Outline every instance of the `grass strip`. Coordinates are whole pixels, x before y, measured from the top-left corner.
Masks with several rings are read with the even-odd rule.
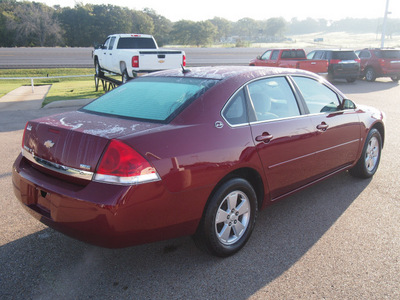
[[[105,93],[99,85],[99,91],[95,92],[95,86],[94,77],[78,77],[76,78],[56,78],[34,79],[34,85],[52,85],[52,86],[42,105],[45,105],[53,101],[79,99],[87,99],[96,98]],[[57,69],[0,69],[0,77],[12,78],[23,77],[45,77],[62,76],[85,75],[94,75],[94,68],[59,68]],[[27,85],[31,86],[31,81],[28,79],[22,79],[20,80],[15,79],[11,80],[0,80],[0,97],[21,86]],[[121,78],[117,77],[115,78],[119,80]]]

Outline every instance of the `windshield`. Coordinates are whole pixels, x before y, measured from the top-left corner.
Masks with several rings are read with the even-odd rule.
[[[211,79],[167,77],[141,77],[130,81],[111,91],[85,106],[80,110],[105,115],[111,115],[125,118],[129,118],[166,123],[170,122],[178,113],[212,86],[219,81]]]

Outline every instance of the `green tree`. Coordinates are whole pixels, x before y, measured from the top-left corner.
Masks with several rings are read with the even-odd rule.
[[[22,2],[15,9],[13,13],[13,18],[9,20],[7,26],[16,32],[16,44],[22,46],[54,46],[60,44],[62,39],[62,31],[58,21],[54,16],[54,9],[40,3]]]
[[[170,34],[172,30],[172,22],[165,17],[158,14],[157,14],[155,10],[148,8],[144,8],[143,12],[153,19],[154,30],[153,34],[159,46],[162,46],[167,44],[170,43],[171,39]]]
[[[132,33],[145,34],[153,34],[154,30],[154,25],[153,20],[150,16],[143,12],[139,11],[132,11],[131,13],[132,23],[132,27],[131,31]]]
[[[218,42],[225,42],[230,35],[231,35],[232,27],[232,22],[226,19],[217,17],[212,18],[214,19],[209,20],[216,28],[215,40]]]

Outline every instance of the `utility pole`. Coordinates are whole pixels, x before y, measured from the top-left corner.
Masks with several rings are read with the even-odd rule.
[[[384,48],[384,45],[386,32],[387,18],[390,13],[388,10],[389,6],[389,0],[386,0],[386,7],[384,16],[382,32],[381,41],[381,48]]]

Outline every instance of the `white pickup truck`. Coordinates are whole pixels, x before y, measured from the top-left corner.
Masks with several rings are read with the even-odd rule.
[[[130,78],[136,77],[138,73],[155,71],[176,68],[186,65],[185,51],[175,50],[164,50],[159,49],[155,40],[152,35],[138,34],[114,34],[107,37],[104,43],[96,48],[93,53],[96,76],[103,76],[105,71],[111,73],[122,75],[122,82],[126,82]]]

